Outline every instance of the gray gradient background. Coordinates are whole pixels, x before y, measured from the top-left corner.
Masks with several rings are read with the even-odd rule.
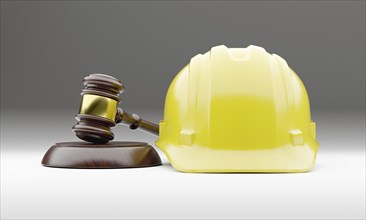
[[[298,218],[365,219],[365,1],[229,1],[199,2],[138,1],[1,1],[1,218],[7,219],[16,218],[160,218]],[[318,155],[317,164],[313,171],[305,174],[225,174],[187,174],[176,172],[169,164],[165,156],[160,152],[164,165],[156,168],[120,170],[71,170],[43,168],[39,162],[48,148],[55,142],[77,140],[71,131],[79,105],[82,78],[86,75],[97,72],[109,74],[118,78],[127,86],[123,95],[123,108],[155,122],[162,118],[165,94],[171,81],[178,71],[196,54],[206,52],[213,46],[222,44],[231,47],[245,47],[252,44],[264,47],[268,52],[278,54],[283,57],[302,79],[309,93],[313,120],[317,122],[317,136],[321,146]],[[114,129],[117,140],[132,140],[145,141],[153,145],[156,137],[142,132],[131,131],[122,125]]]

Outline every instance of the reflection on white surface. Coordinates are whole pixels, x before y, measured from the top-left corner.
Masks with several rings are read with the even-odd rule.
[[[352,152],[319,152],[318,163],[312,172],[300,174],[189,174],[176,172],[165,160],[163,166],[150,168],[102,170],[86,170],[47,168],[39,165],[44,152],[39,151],[22,153],[16,152],[4,152],[1,156],[1,218],[34,218],[38,219],[65,218],[159,218],[272,218],[331,218],[352,219],[365,217],[365,164],[364,151]]]
[[[157,167],[136,169],[92,170],[62,169],[42,167],[40,163],[45,152],[54,142],[77,140],[70,131],[74,121],[72,116],[47,113],[27,118],[25,114],[7,114],[5,118],[2,112],[1,129],[1,219],[21,218],[46,219],[56,218],[60,219],[73,218],[101,219],[114,218],[160,219],[169,218],[206,218],[227,219],[234,218],[297,219],[323,218],[334,219],[365,219],[365,158],[364,117],[348,118],[341,115],[330,116],[326,114],[315,117],[319,125],[318,137],[321,144],[315,168],[310,173],[286,174],[190,174],[177,172],[169,164],[165,156],[161,155],[165,165]],[[153,144],[156,137],[140,132],[133,132],[121,127],[114,130],[118,141],[123,139],[145,141]]]

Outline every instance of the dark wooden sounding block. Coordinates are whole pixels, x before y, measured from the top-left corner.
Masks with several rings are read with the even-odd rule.
[[[153,147],[144,142],[110,142],[106,144],[96,144],[84,142],[61,142],[54,145],[47,151],[43,158],[42,163],[43,165],[48,167],[71,168],[134,168],[156,166],[161,165],[160,157]]]

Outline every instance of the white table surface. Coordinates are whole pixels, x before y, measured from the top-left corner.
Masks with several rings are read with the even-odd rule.
[[[20,115],[8,113],[2,120],[1,161],[1,219],[50,219],[54,218],[63,219],[69,218],[106,219],[111,218],[120,219],[124,218],[133,219],[199,218],[222,219],[273,219],[320,218],[341,219],[365,219],[365,156],[364,137],[359,133],[342,137],[333,133],[319,132],[323,137],[319,137],[321,144],[316,165],[312,172],[296,174],[197,174],[181,173],[174,170],[168,162],[165,156],[161,154],[164,165],[156,167],[135,169],[89,170],[46,168],[39,163],[49,146],[58,141],[65,140],[73,135],[69,131],[61,134],[65,127],[59,119],[61,125],[54,126],[49,133],[37,135],[38,129],[32,130],[30,126],[38,121],[39,131],[53,123],[52,119],[42,120],[33,116],[27,123],[23,122],[9,127],[5,126]],[[125,135],[136,135],[130,137],[153,143],[153,137],[147,134],[133,133],[125,129]],[[28,138],[12,136],[16,131],[21,132]],[[357,129],[365,130],[360,122]],[[330,120],[327,126],[331,129],[333,125]],[[335,128],[334,132],[342,131]],[[354,120],[356,124],[360,118]],[[33,134],[27,136],[26,132]]]

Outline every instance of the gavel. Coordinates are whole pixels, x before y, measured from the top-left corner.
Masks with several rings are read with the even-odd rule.
[[[76,115],[77,123],[72,130],[75,132],[76,136],[85,141],[73,142],[59,142],[50,147],[44,156],[41,163],[45,166],[49,167],[68,168],[90,168],[94,169],[107,168],[135,168],[157,166],[162,165],[161,160],[155,149],[147,143],[142,142],[124,141],[116,141],[108,142],[114,139],[114,134],[110,129],[119,123],[127,124],[132,129],[136,129],[140,128],[154,134],[159,135],[159,126],[155,124],[142,119],[138,114],[130,114],[118,107],[121,100],[119,96],[123,91],[124,87],[120,81],[113,77],[102,74],[92,74],[85,77],[83,81],[85,87],[81,92],[82,98],[78,114]]]
[[[111,76],[103,74],[92,74],[85,77],[83,83],[85,87],[81,92],[82,98],[79,111],[75,118],[76,118],[78,122],[72,129],[75,133],[77,137],[83,140],[97,144],[104,144],[114,139],[114,135],[111,129],[114,126],[119,123],[123,123],[130,126],[128,127],[133,130],[139,128],[154,134],[159,135],[159,126],[151,122],[144,120],[137,114],[130,114],[118,107],[118,105],[122,99],[118,96],[125,90],[123,84],[117,79]]]

